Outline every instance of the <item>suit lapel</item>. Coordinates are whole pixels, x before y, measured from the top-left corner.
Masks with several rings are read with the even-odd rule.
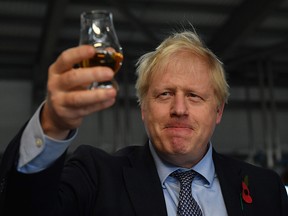
[[[166,206],[160,180],[151,154],[148,145],[146,145],[143,151],[137,151],[137,153],[129,156],[132,166],[123,168],[124,181],[125,181],[127,190],[136,211],[136,215],[143,216],[167,216]],[[220,155],[213,150],[213,159],[216,171],[220,184],[222,193],[228,214],[232,216],[243,216],[243,211],[241,205],[241,199],[240,195],[241,191],[242,171],[240,167],[236,165],[234,167],[224,156]]]
[[[242,183],[241,169],[237,166],[232,166],[225,158],[213,151],[213,159],[215,167],[216,172],[220,183],[222,193],[228,214],[228,215],[235,216],[243,216],[243,211],[241,205],[241,199],[240,195],[241,191],[241,181]]]
[[[126,184],[127,190],[136,211],[136,215],[143,216],[166,216],[166,206],[163,193],[157,171],[152,158],[148,145],[144,146],[144,151],[139,151],[131,156],[130,159],[132,167],[125,167],[123,170],[124,180]]]

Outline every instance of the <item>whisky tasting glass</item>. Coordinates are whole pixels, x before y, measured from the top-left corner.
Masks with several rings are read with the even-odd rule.
[[[122,64],[123,58],[122,48],[121,48],[113,23],[113,17],[111,12],[103,10],[94,10],[87,12],[83,12],[80,17],[81,24],[80,29],[80,38],[79,45],[86,44],[93,46],[97,51],[93,58],[84,60],[80,63],[80,67],[109,66],[114,72],[115,75],[119,70]],[[89,87],[90,89],[99,88],[111,88],[113,87],[118,90],[119,87],[117,82],[114,77],[111,81],[103,82],[93,82]]]

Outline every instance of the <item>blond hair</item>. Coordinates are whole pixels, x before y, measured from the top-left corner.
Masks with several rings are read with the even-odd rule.
[[[153,73],[159,69],[169,58],[171,55],[176,53],[180,51],[187,51],[192,53],[202,58],[206,62],[210,69],[210,73],[213,87],[219,104],[227,103],[229,95],[229,86],[226,80],[226,77],[222,62],[207,48],[196,33],[191,31],[183,31],[185,32],[175,33],[165,39],[155,50],[144,55],[140,57],[136,65],[137,66],[136,75],[137,73],[136,91],[138,102],[141,105],[147,93],[149,86]]]

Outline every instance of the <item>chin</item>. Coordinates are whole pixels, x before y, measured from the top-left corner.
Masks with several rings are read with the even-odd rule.
[[[190,145],[183,143],[172,143],[171,145],[170,143],[171,149],[171,153],[175,155],[180,155],[178,154],[182,155],[189,154],[187,153],[191,152],[191,148]]]

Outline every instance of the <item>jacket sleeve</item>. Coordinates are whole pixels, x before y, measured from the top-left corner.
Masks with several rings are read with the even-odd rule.
[[[39,215],[38,211],[49,213],[49,207],[57,194],[59,181],[65,158],[65,153],[47,169],[35,174],[24,174],[17,171],[17,165],[19,157],[19,149],[21,137],[26,125],[26,123],[19,132],[9,144],[4,152],[0,167],[0,216],[17,215],[20,208],[23,215]]]

